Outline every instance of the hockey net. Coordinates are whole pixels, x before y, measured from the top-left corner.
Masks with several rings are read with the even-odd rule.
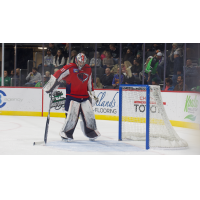
[[[180,138],[172,126],[168,118],[163,105],[161,94],[159,86],[150,86],[150,99],[149,106],[146,103],[146,87],[136,86],[129,87],[122,87],[121,94],[122,99],[121,104],[122,108],[121,109],[121,139],[125,139],[137,141],[145,141],[147,137],[146,136],[146,126],[149,126],[148,140],[150,148],[184,148],[188,146],[187,142]],[[149,120],[146,120],[146,112],[149,107]]]

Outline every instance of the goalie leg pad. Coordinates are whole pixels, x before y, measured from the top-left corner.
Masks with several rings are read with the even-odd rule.
[[[77,123],[80,110],[80,103],[72,100],[71,99],[69,109],[68,111],[67,118],[65,118],[65,121],[61,131],[63,135],[64,132],[65,134],[67,139],[68,138],[73,138],[73,136],[72,136],[75,129]]]
[[[100,136],[100,134],[98,130],[97,129],[96,122],[94,114],[91,103],[90,103],[89,100],[82,102],[81,104],[80,113],[81,111],[81,116],[83,121],[83,125],[82,126],[84,125],[84,133],[86,136],[87,137],[91,138],[95,138],[99,136]]]

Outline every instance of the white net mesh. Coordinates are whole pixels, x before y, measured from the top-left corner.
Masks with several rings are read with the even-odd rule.
[[[139,141],[146,140],[146,87],[140,87],[134,86],[132,87],[126,87],[122,88],[122,139],[126,139]],[[187,142],[180,138],[172,126],[166,114],[163,104],[161,96],[160,87],[158,86],[150,86],[150,106],[149,139],[149,144],[150,148],[154,147],[165,148],[183,148],[188,146]]]

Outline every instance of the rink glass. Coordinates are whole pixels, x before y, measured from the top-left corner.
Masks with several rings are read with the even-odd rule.
[[[12,78],[8,86],[19,87],[24,87],[27,82],[26,77],[31,72],[33,67],[36,67],[38,71],[42,76],[42,80],[37,85],[37,87],[43,87],[46,81],[45,76],[47,70],[50,74],[54,74],[55,68],[52,63],[48,66],[45,66],[44,59],[47,53],[47,49],[52,46],[53,43],[4,43],[4,69],[8,71],[8,76]],[[130,47],[133,55],[130,64],[133,66],[133,59],[137,57],[137,54],[140,54],[141,58],[141,73],[145,68],[145,64],[149,56],[155,56],[155,49],[159,49],[164,57],[164,63],[159,69],[159,75],[161,79],[161,84],[160,82],[161,89],[165,88],[165,81],[166,77],[170,77],[176,83],[176,74],[173,59],[170,58],[170,54],[172,50],[174,43],[120,43],[115,43],[115,46],[119,55],[117,60],[116,58],[114,64],[111,69],[117,64],[121,70],[121,64],[124,64],[124,58],[128,49]],[[89,65],[92,58],[97,58],[97,51],[101,55],[105,50],[109,51],[110,49],[109,43],[54,43],[53,54],[55,55],[57,54],[57,50],[61,50],[62,54],[64,57],[64,64],[57,66],[57,70],[61,68],[68,62],[73,62],[73,58],[74,54],[84,51],[88,59],[87,65],[88,63]],[[181,59],[182,65],[186,67],[187,60],[190,59],[192,60],[192,64],[196,67],[197,76],[193,77],[188,77],[184,67],[182,74],[184,84],[189,85],[188,90],[189,91],[194,87],[198,85],[199,79],[200,67],[199,69],[200,53],[200,45],[197,43],[177,43],[177,47],[181,53]],[[105,74],[105,70],[103,67],[103,60],[101,60],[101,67],[97,66],[97,62],[93,67],[91,65],[92,69],[94,88],[97,88],[96,83],[96,77],[101,78]],[[142,72],[141,74],[136,76],[141,80],[140,84],[145,84],[146,82]],[[0,44],[0,61],[2,61],[2,44]],[[60,86],[65,87],[65,82]],[[130,65],[126,63],[126,67]],[[121,63],[120,60],[120,53],[121,55]],[[183,90],[186,90],[185,86]]]

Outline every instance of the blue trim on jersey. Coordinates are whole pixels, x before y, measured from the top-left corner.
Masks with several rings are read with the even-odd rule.
[[[71,82],[70,84],[66,84],[66,95],[71,93]]]
[[[85,101],[90,99],[88,98],[84,99],[78,98],[73,97],[68,95],[66,98],[65,105],[65,111],[68,111],[71,99],[72,100],[80,103]]]

